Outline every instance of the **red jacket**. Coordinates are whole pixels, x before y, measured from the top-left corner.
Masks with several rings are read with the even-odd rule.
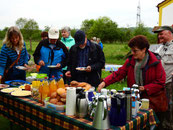
[[[158,92],[165,86],[166,76],[164,69],[162,66],[160,59],[160,56],[156,54],[156,55],[149,51],[148,50],[149,56],[149,58],[147,63],[144,69],[143,68],[143,72],[144,86],[146,91],[148,95],[150,95]],[[126,60],[124,65],[118,69],[118,71],[113,72],[113,73],[105,78],[104,81],[106,83],[106,87],[107,86],[111,84],[121,80],[127,76],[127,83],[128,87],[132,87],[133,84],[135,84],[134,69],[135,64],[135,60],[133,56],[131,56]]]

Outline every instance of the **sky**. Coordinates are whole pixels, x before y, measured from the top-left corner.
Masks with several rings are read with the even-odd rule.
[[[17,19],[20,18],[34,19],[38,24],[40,29],[44,29],[45,26],[55,26],[61,29],[62,27],[67,26],[78,29],[80,28],[83,21],[87,19],[89,20],[92,19],[96,20],[100,17],[106,16],[110,18],[110,19],[118,24],[118,27],[136,27],[137,11],[137,7],[140,2],[140,17],[143,24],[147,27],[153,27],[158,25],[159,18],[159,14],[157,5],[164,0],[139,0],[124,0],[0,0],[0,29],[4,29],[6,27],[14,26]]]

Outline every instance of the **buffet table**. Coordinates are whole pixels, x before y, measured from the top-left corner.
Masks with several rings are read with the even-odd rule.
[[[92,126],[92,120],[86,117],[87,118],[77,118],[74,116],[66,116],[65,113],[59,113],[52,110],[50,110],[46,108],[40,103],[39,103],[31,97],[15,97],[5,93],[0,92],[0,115],[1,115],[7,118],[11,121],[23,127],[31,129],[80,129],[94,129]],[[137,116],[130,121],[126,123],[126,125],[121,127],[117,127],[111,126],[111,129],[117,129],[121,130],[130,129],[140,129],[144,128],[147,126],[157,125],[155,124],[159,123],[159,121],[152,109],[148,109],[150,110],[141,110],[139,111]]]

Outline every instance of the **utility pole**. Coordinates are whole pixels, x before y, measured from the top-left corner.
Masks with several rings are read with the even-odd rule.
[[[139,1],[137,8],[137,14],[136,23],[136,27],[140,26],[138,25],[141,24],[141,13],[140,15],[141,11],[140,4],[140,0]]]

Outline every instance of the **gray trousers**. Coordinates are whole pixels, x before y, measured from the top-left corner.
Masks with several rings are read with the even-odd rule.
[[[168,100],[168,109],[165,113],[164,117],[162,117],[163,119],[162,125],[165,130],[173,130],[173,83],[169,82],[171,83],[167,83],[166,86],[166,92]]]

